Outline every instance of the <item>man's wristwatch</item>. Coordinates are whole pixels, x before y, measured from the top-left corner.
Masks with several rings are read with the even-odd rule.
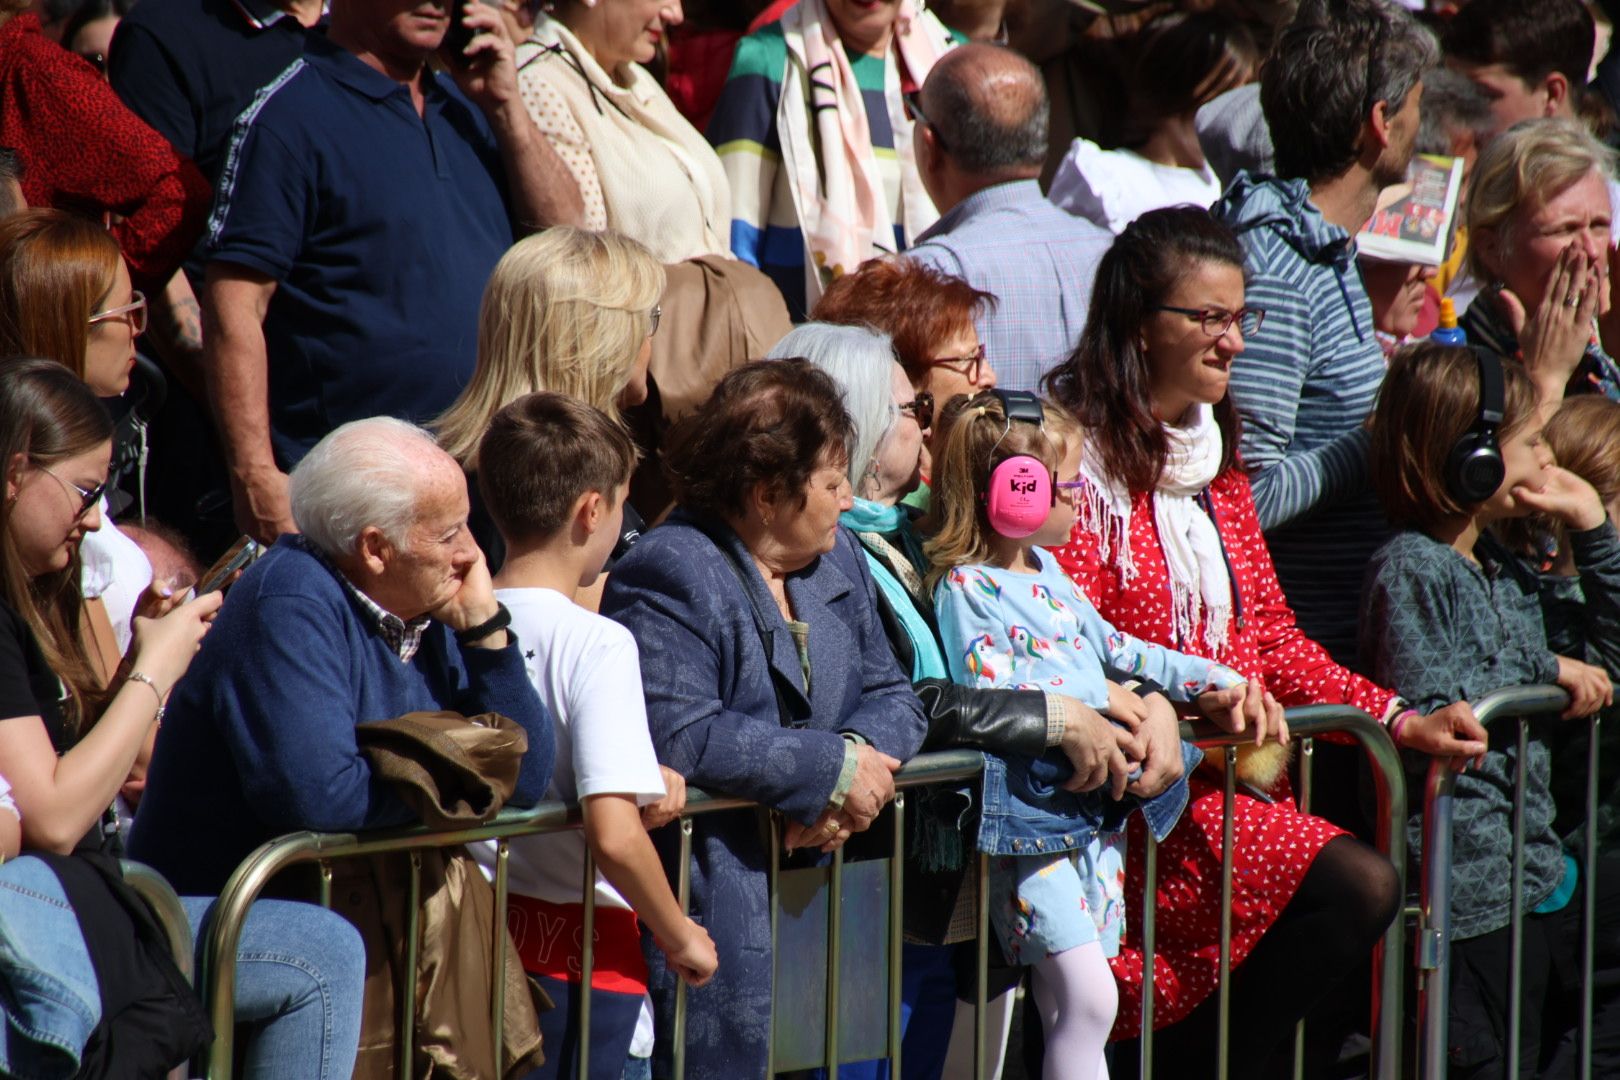
[[[498,602],[496,614],[484,622],[474,626],[455,631],[455,637],[458,643],[463,646],[472,645],[510,626],[512,620],[511,613],[505,605]]]

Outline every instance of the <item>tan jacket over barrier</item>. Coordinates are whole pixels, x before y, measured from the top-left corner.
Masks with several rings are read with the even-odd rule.
[[[496,1070],[490,1018],[492,945],[495,915],[493,889],[463,847],[421,851],[420,951],[414,981],[417,1003],[412,1078],[496,1080],[522,1075],[543,1062],[537,1012],[551,1005],[524,973],[509,940],[506,944],[504,1034],[500,1071]],[[396,785],[400,796],[433,828],[464,827],[489,820],[501,808],[514,787],[527,740],[518,724],[492,713],[468,719],[452,712],[420,713],[357,726],[357,739],[379,777]],[[359,928],[366,945],[368,963],[360,1051],[353,1076],[370,1080],[397,1078],[398,988],[405,979],[411,854],[403,853],[334,863],[332,907]]]

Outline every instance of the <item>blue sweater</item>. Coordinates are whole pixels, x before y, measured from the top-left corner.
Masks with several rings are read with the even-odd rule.
[[[214,895],[245,856],[267,839],[297,830],[335,831],[403,824],[413,815],[376,777],[356,745],[354,726],[419,710],[502,713],[524,727],[530,744],[510,803],[531,806],[544,796],[553,767],[553,723],[526,676],[520,648],[460,650],[447,626],[431,623],[413,660],[404,664],[382,639],[333,572],[285,537],[237,582],[194,663],[173,693],[129,844],[130,855],[159,869],[182,894]]]
[[[1248,338],[1232,367],[1230,394],[1242,417],[1241,456],[1251,475],[1255,506],[1282,586],[1303,630],[1346,666],[1355,663],[1358,591],[1368,561],[1389,533],[1369,484],[1365,420],[1372,410],[1385,372],[1384,358],[1373,329],[1371,305],[1355,264],[1351,237],[1310,203],[1307,183],[1240,173],[1211,213],[1234,230],[1245,251],[1246,303],[1267,312],[1260,332]]]

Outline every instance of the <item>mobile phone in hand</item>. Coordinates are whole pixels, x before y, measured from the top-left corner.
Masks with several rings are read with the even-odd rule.
[[[257,542],[244,535],[208,570],[195,590],[195,596],[201,596],[228,587],[234,575],[255,560],[264,551]]]
[[[441,49],[449,63],[463,69],[470,65],[471,59],[464,51],[478,31],[466,25],[464,20],[466,5],[470,0],[446,0],[449,4],[449,26],[441,44]]]

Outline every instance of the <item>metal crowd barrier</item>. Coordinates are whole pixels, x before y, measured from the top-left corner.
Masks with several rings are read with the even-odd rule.
[[[1443,760],[1430,764],[1425,787],[1418,964],[1420,1065],[1422,1080],[1444,1080],[1447,1074],[1451,929],[1450,886],[1455,773]],[[1559,715],[1569,703],[1568,693],[1555,686],[1526,686],[1495,691],[1473,704],[1480,723],[1517,718],[1511,870],[1510,969],[1506,1024],[1505,1080],[1517,1080],[1519,1073],[1523,946],[1523,905],[1525,828],[1523,794],[1526,782],[1529,723],[1536,718]],[[1592,1077],[1592,1042],[1595,889],[1583,889],[1582,993],[1579,1020],[1579,1078]],[[1586,792],[1586,822],[1583,875],[1595,873],[1598,799],[1600,716],[1589,719],[1591,735]]]
[[[1406,849],[1406,793],[1399,753],[1382,724],[1364,712],[1347,706],[1323,705],[1290,709],[1285,713],[1291,736],[1300,741],[1299,806],[1306,813],[1310,809],[1313,738],[1331,732],[1351,735],[1366,752],[1376,787],[1378,848],[1395,866],[1404,896]],[[1222,750],[1224,778],[1220,933],[1219,949],[1217,1077],[1224,1080],[1230,1075],[1231,914],[1234,824],[1230,809],[1235,801],[1237,747],[1252,740],[1252,736],[1222,732],[1207,725],[1183,725],[1183,736],[1207,750]],[[1404,924],[1396,917],[1373,954],[1376,970],[1370,1016],[1373,1059],[1370,1075],[1378,1080],[1397,1080],[1401,1075],[1402,964]],[[1149,1080],[1153,1074],[1153,1031],[1154,997],[1151,975],[1154,970],[1155,932],[1156,844],[1149,832],[1145,849],[1142,931],[1144,985],[1141,1004],[1140,1077]],[[1295,1031],[1294,1076],[1302,1075],[1304,1022]]]
[[[320,868],[321,903],[330,905],[331,860],[496,840],[494,886],[498,928],[492,943],[491,1021],[495,1046],[502,1045],[503,985],[509,842],[513,838],[580,827],[578,807],[552,802],[528,810],[505,811],[485,825],[438,833],[419,827],[364,833],[294,833],[264,844],[236,869],[219,897],[207,935],[200,985],[216,1034],[206,1067],[209,1080],[228,1080],[233,1074],[235,953],[247,911],[275,875],[290,866],[314,863]],[[982,763],[977,751],[955,750],[917,756],[895,776],[897,793],[891,818],[895,848],[887,867],[888,918],[883,944],[887,962],[886,1054],[893,1076],[901,1075],[901,963],[906,790],[976,779]],[[1378,786],[1380,847],[1400,869],[1405,861],[1405,797],[1397,754],[1382,726],[1363,712],[1345,707],[1315,706],[1288,711],[1290,730],[1308,746],[1310,737],[1331,731],[1348,733],[1366,748]],[[1374,957],[1381,971],[1374,990],[1373,1019],[1378,1080],[1398,1076],[1402,927],[1397,919]],[[840,1051],[842,902],[827,904],[826,1011],[822,1028],[821,1061],[834,1078],[843,1055]],[[989,931],[988,857],[977,855],[977,965],[974,1042],[975,1080],[984,1080]],[[680,871],[676,891],[683,910],[688,908],[693,817],[754,806],[746,801],[688,789],[688,805],[680,823]],[[1221,1077],[1227,1076],[1232,824],[1229,812],[1224,819],[1222,896],[1225,903],[1221,941]],[[1184,725],[1182,734],[1208,749],[1225,749],[1226,806],[1234,802],[1236,749],[1246,738]],[[592,942],[595,909],[594,864],[587,853],[583,883],[582,985],[589,986],[594,960]],[[403,992],[398,1042],[399,1075],[410,1076],[417,995]],[[419,943],[420,866],[412,860],[406,970],[415,971]],[[684,1076],[686,986],[678,984],[674,1022],[674,1076]],[[1151,1077],[1153,994],[1143,993],[1142,1077]],[[1153,971],[1153,905],[1145,902],[1143,920],[1144,972]],[[846,863],[840,849],[829,866],[831,896],[843,899]],[[773,858],[770,872],[772,953],[778,937],[778,862]],[[1155,894],[1155,845],[1147,847],[1147,898]],[[578,1030],[589,1032],[590,994],[580,994]],[[579,1038],[579,1076],[587,1075],[589,1038]],[[771,849],[780,848],[780,829],[772,822]],[[773,1032],[771,1068],[774,1072],[777,1040]],[[773,1007],[782,981],[773,980]]]
[[[126,883],[145,900],[163,930],[172,956],[181,973],[189,980],[193,980],[194,953],[190,922],[176,892],[164,877],[146,864],[125,859],[121,861],[122,874]],[[167,1075],[167,1080],[186,1080],[189,1071],[182,1065],[174,1068]]]

